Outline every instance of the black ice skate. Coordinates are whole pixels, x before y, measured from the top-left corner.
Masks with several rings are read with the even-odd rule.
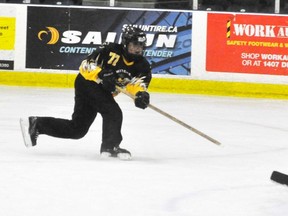
[[[121,147],[114,147],[114,149],[101,149],[101,157],[104,158],[113,157],[117,157],[122,160],[130,160],[132,158],[131,154],[128,150],[120,148]]]
[[[27,147],[31,147],[36,145],[37,144],[37,140],[39,133],[36,127],[37,118],[35,117],[30,117],[27,119],[20,119],[20,124],[23,138],[25,146]]]

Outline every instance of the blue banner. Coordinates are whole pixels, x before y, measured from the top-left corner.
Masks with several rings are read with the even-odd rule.
[[[147,35],[147,46],[143,54],[151,64],[153,74],[188,75],[190,75],[192,36],[192,12],[130,10],[83,8],[47,7],[28,7],[27,43],[26,60],[26,68],[70,70],[77,70],[82,60],[90,53],[95,50],[104,42],[110,42],[121,43],[121,31],[124,26],[131,25],[141,28]]]

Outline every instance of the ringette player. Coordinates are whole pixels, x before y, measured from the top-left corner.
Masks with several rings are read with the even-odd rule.
[[[77,139],[82,138],[88,132],[89,128],[98,114],[102,116],[103,120],[102,131],[102,141],[100,151],[102,157],[118,157],[124,159],[131,159],[131,153],[127,150],[119,147],[122,140],[121,127],[123,118],[121,109],[115,100],[114,97],[119,93],[115,87],[117,85],[123,88],[127,91],[135,96],[135,106],[144,109],[149,105],[150,96],[147,89],[151,80],[151,68],[149,63],[143,56],[146,40],[146,34],[140,29],[128,25],[123,31],[121,44],[111,43],[107,43],[92,53],[81,63],[80,72],[77,76],[75,82],[75,101],[74,110],[71,120],[49,117],[30,116],[28,119],[21,119],[20,123],[26,147],[36,146],[38,135],[44,134],[55,137]]]

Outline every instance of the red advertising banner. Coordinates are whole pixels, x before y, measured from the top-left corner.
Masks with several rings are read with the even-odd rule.
[[[227,14],[216,14],[208,13],[207,36],[206,69],[207,71],[258,74],[283,75],[288,75],[288,17],[282,16]]]

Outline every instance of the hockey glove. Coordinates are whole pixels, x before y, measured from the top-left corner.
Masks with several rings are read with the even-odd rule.
[[[149,105],[150,101],[150,96],[148,92],[144,91],[140,91],[136,93],[134,103],[135,101],[135,106],[142,109],[148,108],[146,107]]]
[[[115,91],[116,75],[115,71],[114,71],[110,69],[102,69],[100,73],[99,72],[98,76],[102,81],[102,85],[104,89],[110,92],[114,92]]]

